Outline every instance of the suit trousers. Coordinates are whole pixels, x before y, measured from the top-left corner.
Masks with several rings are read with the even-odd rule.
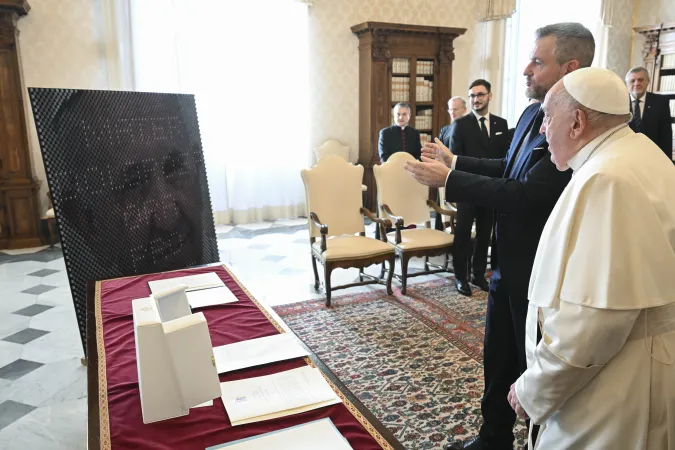
[[[468,281],[469,268],[473,267],[473,276],[477,278],[484,278],[487,266],[487,255],[491,237],[493,218],[493,209],[478,207],[470,203],[458,203],[455,234],[455,240],[453,246],[453,265],[456,279]],[[476,238],[473,247],[473,260],[471,260],[471,234],[474,217],[476,221]]]
[[[516,416],[507,399],[510,387],[526,369],[527,365],[525,351],[525,328],[528,306],[526,289],[517,293],[510,292],[497,269],[491,281],[488,299],[484,346],[484,369],[485,389],[481,404],[483,423],[480,430],[480,437],[494,450],[512,449],[514,437],[513,432]]]

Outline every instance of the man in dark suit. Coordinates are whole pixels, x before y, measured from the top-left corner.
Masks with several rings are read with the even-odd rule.
[[[469,156],[480,159],[485,158],[504,158],[510,145],[507,120],[489,113],[489,106],[492,95],[490,82],[479,78],[470,84],[469,91],[472,112],[455,120],[448,148],[457,156]],[[456,289],[462,294],[468,296],[472,294],[468,281],[468,268],[473,268],[472,283],[487,292],[489,288],[485,275],[487,264],[487,254],[491,236],[493,221],[493,209],[476,206],[472,203],[462,202],[457,204],[457,211],[453,257]],[[472,262],[470,255],[471,234],[474,218],[476,222],[476,235]]]
[[[445,145],[449,147],[450,143],[450,137],[453,127],[453,125],[457,119],[466,115],[467,111],[466,101],[462,97],[454,96],[448,102],[448,112],[452,123],[441,128],[439,134],[439,138],[443,143]]]
[[[528,106],[520,117],[506,159],[479,159],[468,156],[455,156],[438,142],[425,145],[423,162],[409,162],[406,167],[414,177],[424,184],[446,188],[446,198],[451,201],[470,202],[482,207],[496,209],[492,264],[493,272],[488,299],[484,348],[484,367],[485,389],[481,405],[483,423],[478,436],[465,442],[457,442],[446,445],[445,449],[498,450],[513,449],[513,427],[516,417],[507,400],[510,387],[526,368],[525,346],[525,324],[528,306],[528,285],[540,236],[550,213],[571,177],[571,171],[559,172],[552,161],[544,135],[539,134],[543,119],[540,102]],[[589,67],[593,59],[595,44],[591,32],[579,23],[559,23],[537,29],[530,60],[523,73],[526,77],[526,96],[542,101],[549,89],[566,74],[581,67]]]
[[[642,67],[635,67],[628,72],[625,79],[630,96],[632,118],[629,125],[633,131],[645,134],[672,160],[672,151],[673,141],[670,110],[668,98],[660,95],[646,92],[649,82],[649,75],[646,69]]]
[[[398,103],[393,110],[395,124],[389,127],[382,129],[379,134],[378,151],[382,162],[386,162],[393,153],[404,151],[410,153],[414,158],[419,160],[421,155],[421,149],[420,132],[412,127],[408,126],[411,115],[410,105],[406,103]]]

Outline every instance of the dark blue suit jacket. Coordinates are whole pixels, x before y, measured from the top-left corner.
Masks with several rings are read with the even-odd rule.
[[[512,295],[526,297],[531,272],[539,240],[545,224],[560,195],[571,178],[571,170],[560,172],[552,162],[545,136],[538,133],[543,119],[543,113],[540,114],[540,102],[527,107],[519,119],[506,158],[498,159],[479,159],[466,156],[459,156],[456,163],[456,170],[451,171],[446,184],[446,200],[453,202],[469,202],[483,207],[494,208],[496,224],[492,247],[492,259],[493,277],[503,280]],[[530,140],[515,154],[525,140]]]

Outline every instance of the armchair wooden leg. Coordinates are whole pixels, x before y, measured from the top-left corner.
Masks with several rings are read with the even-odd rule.
[[[386,285],[388,295],[392,295],[393,291],[391,285],[394,272],[395,260],[396,260],[395,255],[392,255],[392,256],[389,261],[389,273],[387,278]],[[382,264],[382,271],[384,272],[384,261]],[[384,274],[385,273],[383,273],[382,274],[381,279]]]
[[[445,256],[444,270],[450,272],[449,267],[449,253],[446,253]]]
[[[359,271],[359,281],[362,282],[363,282],[363,278],[364,268],[360,268]]]
[[[380,275],[379,276],[380,279],[383,279],[385,274],[385,262],[382,262]],[[390,267],[393,271],[393,266],[391,266]],[[395,256],[394,259],[395,261]]]
[[[425,271],[429,271],[429,267],[428,262],[429,262],[429,258],[430,257],[426,256],[424,258],[424,269]]]
[[[404,296],[405,295],[407,286],[407,276],[408,262],[409,256],[405,255],[401,255],[401,279],[402,283],[401,292]]]
[[[316,264],[316,260],[313,254],[311,255],[313,271],[315,280],[314,287],[315,290],[319,290],[320,282]]]
[[[330,278],[333,267],[327,261],[324,268],[324,274],[325,282],[324,280],[326,299],[326,305],[328,308],[331,304],[331,283]]]

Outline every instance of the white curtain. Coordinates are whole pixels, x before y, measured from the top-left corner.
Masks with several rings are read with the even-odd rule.
[[[527,107],[529,101],[525,96],[525,78],[522,73],[529,60],[530,53],[533,46],[535,30],[548,24],[563,22],[579,22],[588,28],[593,34],[596,41],[596,53],[593,65],[602,67],[606,66],[606,28],[601,21],[601,0],[568,0],[557,2],[543,2],[539,0],[518,0],[515,14],[506,21],[506,37],[503,79],[504,93],[501,99],[502,111],[510,126],[514,126],[523,110]]]
[[[299,171],[310,164],[311,156],[309,145],[308,4],[291,0],[266,0],[227,2],[216,0],[130,0],[134,80],[135,88],[142,91],[195,93],[212,202],[216,223],[245,223],[262,220],[296,217],[305,213],[305,197]]]

